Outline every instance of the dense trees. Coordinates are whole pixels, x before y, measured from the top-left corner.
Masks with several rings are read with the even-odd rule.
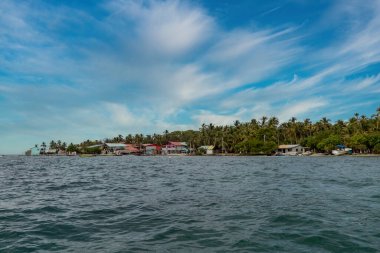
[[[339,143],[353,148],[354,152],[363,153],[380,153],[380,106],[374,114],[370,117],[356,113],[347,121],[339,120],[333,123],[328,118],[324,117],[314,123],[309,119],[300,121],[293,117],[287,121],[280,123],[276,117],[269,117],[264,116],[259,119],[253,119],[248,122],[244,122],[236,121],[231,125],[220,126],[212,124],[202,124],[199,130],[176,131],[170,132],[166,130],[161,134],[146,135],[138,134],[128,134],[124,136],[120,134],[115,137],[92,141],[87,140],[78,145],[70,144],[67,150],[78,150],[86,147],[104,142],[122,143],[129,143],[139,145],[146,143],[152,143],[161,145],[165,144],[169,141],[178,141],[187,142],[189,146],[193,148],[205,145],[213,145],[221,152],[245,154],[269,154],[273,152],[279,144],[301,144],[317,152],[329,152],[334,149]],[[50,141],[50,148],[66,149],[66,143]]]

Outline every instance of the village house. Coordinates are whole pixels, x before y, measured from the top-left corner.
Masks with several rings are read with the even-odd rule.
[[[125,150],[126,148],[126,144],[122,143],[104,143],[103,148],[106,152],[107,153],[115,153],[116,151]]]
[[[163,146],[162,149],[162,154],[165,155],[170,155],[174,154],[176,155],[183,154],[187,154],[189,153],[189,149],[187,143],[185,142],[175,142],[171,141],[167,143],[169,144]]]
[[[200,146],[198,149],[205,153],[207,155],[213,155],[214,153],[214,149],[215,147],[211,145],[207,146]]]
[[[303,147],[299,144],[293,144],[291,145],[279,145],[277,151],[278,154],[287,155],[296,155],[304,153],[306,150],[307,149]]]
[[[144,154],[147,155],[156,155],[161,154],[161,146],[156,144],[143,144]]]
[[[50,149],[46,150],[45,155],[56,155],[58,151],[57,149],[48,148]]]
[[[120,149],[115,151],[115,154],[120,155],[129,155],[133,154],[136,155],[141,154],[141,150],[139,149],[138,145],[132,144],[124,144],[124,149]]]

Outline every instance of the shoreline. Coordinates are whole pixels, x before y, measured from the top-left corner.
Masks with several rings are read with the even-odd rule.
[[[321,154],[314,154],[306,156],[301,155],[299,156],[289,156],[283,155],[285,156],[265,155],[258,155],[240,154],[236,154],[230,153],[232,154],[225,154],[203,155],[132,155],[134,154],[128,155],[110,155],[112,154],[104,155],[87,154],[71,155],[45,155],[29,156],[32,157],[79,157],[83,158],[90,157],[117,157],[130,156],[153,157],[343,157],[341,156],[348,157],[380,157],[380,154],[361,154],[341,155],[338,156],[336,155],[327,154],[329,155]],[[13,156],[28,156],[26,155],[0,155],[0,157]]]

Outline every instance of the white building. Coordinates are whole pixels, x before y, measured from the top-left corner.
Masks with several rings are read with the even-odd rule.
[[[211,146],[202,146],[197,149],[202,150],[207,154],[205,155],[213,155],[214,153],[214,146],[210,145]]]
[[[296,155],[304,153],[306,151],[305,147],[303,147],[299,144],[294,144],[292,145],[279,145],[278,150],[277,148],[277,152],[278,154],[289,155]]]
[[[162,154],[165,155],[173,155],[184,154],[188,154],[189,152],[190,151],[186,142],[176,142],[170,141],[168,144],[163,146],[162,149]]]

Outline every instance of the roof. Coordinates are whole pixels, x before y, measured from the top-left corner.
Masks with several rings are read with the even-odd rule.
[[[300,144],[294,144],[290,145],[279,145],[278,149],[289,149],[301,146]]]
[[[126,147],[126,144],[122,143],[106,143],[104,144],[108,147]]]
[[[215,147],[211,145],[209,146],[200,146],[199,149],[209,150],[213,150],[214,148]]]
[[[139,149],[135,147],[132,145],[127,145],[126,147],[126,151],[131,152],[129,153],[139,152]]]
[[[170,140],[169,145],[180,146],[187,146],[187,143],[185,142],[175,142],[171,141]]]
[[[104,145],[102,144],[95,144],[97,145],[93,145],[86,147],[88,148],[92,148],[101,147]]]

